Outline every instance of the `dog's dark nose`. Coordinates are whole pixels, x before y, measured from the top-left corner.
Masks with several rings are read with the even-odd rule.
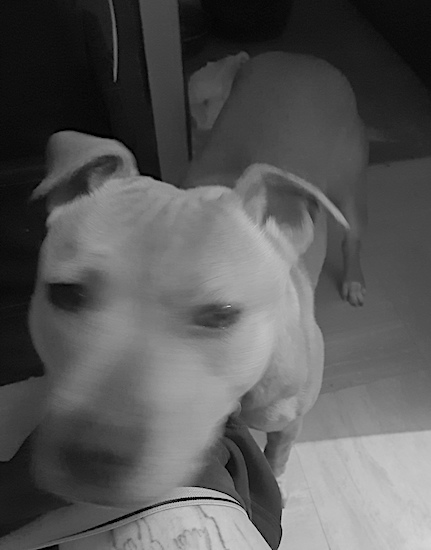
[[[85,432],[68,434],[68,443],[64,442],[59,449],[59,459],[62,466],[77,482],[107,487],[116,483],[129,473],[139,460],[139,452],[142,445],[141,439],[135,430],[126,429],[112,432],[108,435],[101,430],[99,436],[97,427],[92,426],[92,439]]]
[[[75,443],[71,443],[61,448],[60,453],[60,460],[63,467],[78,481],[87,484],[105,485],[107,486],[113,483],[120,478],[133,466],[134,462],[133,457],[122,452],[113,451],[104,449],[91,449]]]

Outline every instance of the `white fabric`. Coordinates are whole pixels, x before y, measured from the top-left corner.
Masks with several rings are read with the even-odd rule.
[[[117,510],[93,506],[76,504],[50,513],[7,536],[0,539],[0,550],[39,550],[51,546],[83,538],[114,529],[163,510],[182,507],[207,504],[238,508],[247,515],[245,510],[233,497],[217,491],[208,489],[191,487],[177,488],[163,501],[149,506],[137,512],[126,510]],[[102,524],[113,521],[108,525]]]

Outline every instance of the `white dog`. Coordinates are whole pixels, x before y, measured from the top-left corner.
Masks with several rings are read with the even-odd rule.
[[[314,404],[320,388],[323,365],[323,340],[314,318],[313,287],[300,256],[311,251],[316,281],[325,253],[324,213],[316,214],[319,238],[313,239],[315,228],[309,213],[309,198],[330,211],[345,226],[345,219],[319,190],[294,176],[265,165],[250,166],[231,189],[215,185],[185,191],[138,174],[132,154],[118,142],[66,131],[53,135],[48,145],[48,175],[36,190],[36,196],[46,195],[49,209],[48,232],[41,251],[37,282],[30,312],[31,335],[37,350],[44,363],[49,383],[49,396],[36,443],[34,467],[36,480],[40,487],[71,500],[125,507],[148,503],[193,480],[228,416],[242,402],[245,421],[271,433],[266,452],[276,474],[283,470],[289,449],[304,413]]]

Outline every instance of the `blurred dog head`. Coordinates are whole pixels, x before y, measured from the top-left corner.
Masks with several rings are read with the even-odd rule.
[[[228,415],[235,410],[242,396],[259,381],[273,355],[279,326],[299,323],[300,306],[288,272],[313,238],[313,223],[305,210],[295,226],[283,227],[283,221],[267,217],[268,203],[282,199],[290,181],[281,172],[259,165],[250,168],[239,180],[234,191],[214,185],[185,191],[138,174],[132,154],[118,142],[70,132],[60,132],[51,138],[48,148],[48,174],[34,194],[47,197],[49,211],[47,236],[41,250],[37,281],[30,312],[30,327],[34,344],[45,366],[49,384],[49,399],[36,443],[34,465],[36,481],[41,487],[69,499],[114,506],[145,504],[166,494],[174,487],[190,483],[202,465],[207,451],[219,434]]]

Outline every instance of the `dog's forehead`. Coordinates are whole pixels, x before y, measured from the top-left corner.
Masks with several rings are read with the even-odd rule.
[[[268,242],[252,224],[241,207],[238,197],[227,188],[207,187],[183,191],[158,182],[146,186],[137,181],[120,190],[120,184],[116,184],[89,197],[85,197],[70,206],[54,220],[48,235],[44,265],[46,276],[53,278],[74,278],[74,273],[96,268],[109,274],[116,271],[131,285],[141,285],[161,295],[171,295],[174,301],[179,294],[186,300],[199,294],[214,294],[214,299],[227,288],[232,295],[260,292],[258,288],[272,285],[271,277],[277,270],[270,263],[278,260]]]
[[[91,256],[97,257],[133,254],[145,255],[148,260],[155,261],[159,255],[169,250],[170,254],[175,255],[175,250],[200,249],[216,232],[220,241],[222,227],[226,233],[235,216],[230,208],[221,208],[217,201],[224,195],[229,197],[229,202],[238,209],[239,201],[232,191],[226,188],[211,186],[184,191],[151,178],[139,177],[126,181],[112,180],[96,191],[54,211],[49,220],[48,245],[48,258],[50,264],[77,261],[91,261]]]
[[[154,217],[163,204],[169,202],[174,195],[180,192],[173,187],[161,182],[157,182],[157,192],[154,192],[155,179],[139,177],[126,180],[112,180],[105,183],[102,187],[87,195],[82,196],[71,202],[57,208],[51,213],[48,219],[48,227],[47,246],[50,260],[60,261],[68,259],[73,259],[91,252],[101,255],[104,250],[111,250],[115,248],[118,242],[128,238],[133,233],[134,229],[140,226],[143,219]]]
[[[173,303],[177,303],[227,302],[231,301],[241,303],[268,305],[280,289],[281,260],[259,228],[254,225],[242,209],[228,196],[225,201],[204,201],[189,213],[184,210],[179,211],[173,227],[167,226],[167,231],[156,232],[159,236],[152,262],[152,279],[160,296]]]
[[[106,240],[114,244],[117,238],[131,237],[147,228],[156,221],[162,226],[174,222],[177,213],[192,216],[194,211],[199,210],[201,205],[231,191],[223,188],[210,187],[191,190],[187,192],[149,177],[136,177],[125,180],[111,180],[95,191],[57,209],[48,217],[48,225],[59,242],[63,240],[77,240],[81,246],[91,245],[89,237],[98,236],[98,243]]]

